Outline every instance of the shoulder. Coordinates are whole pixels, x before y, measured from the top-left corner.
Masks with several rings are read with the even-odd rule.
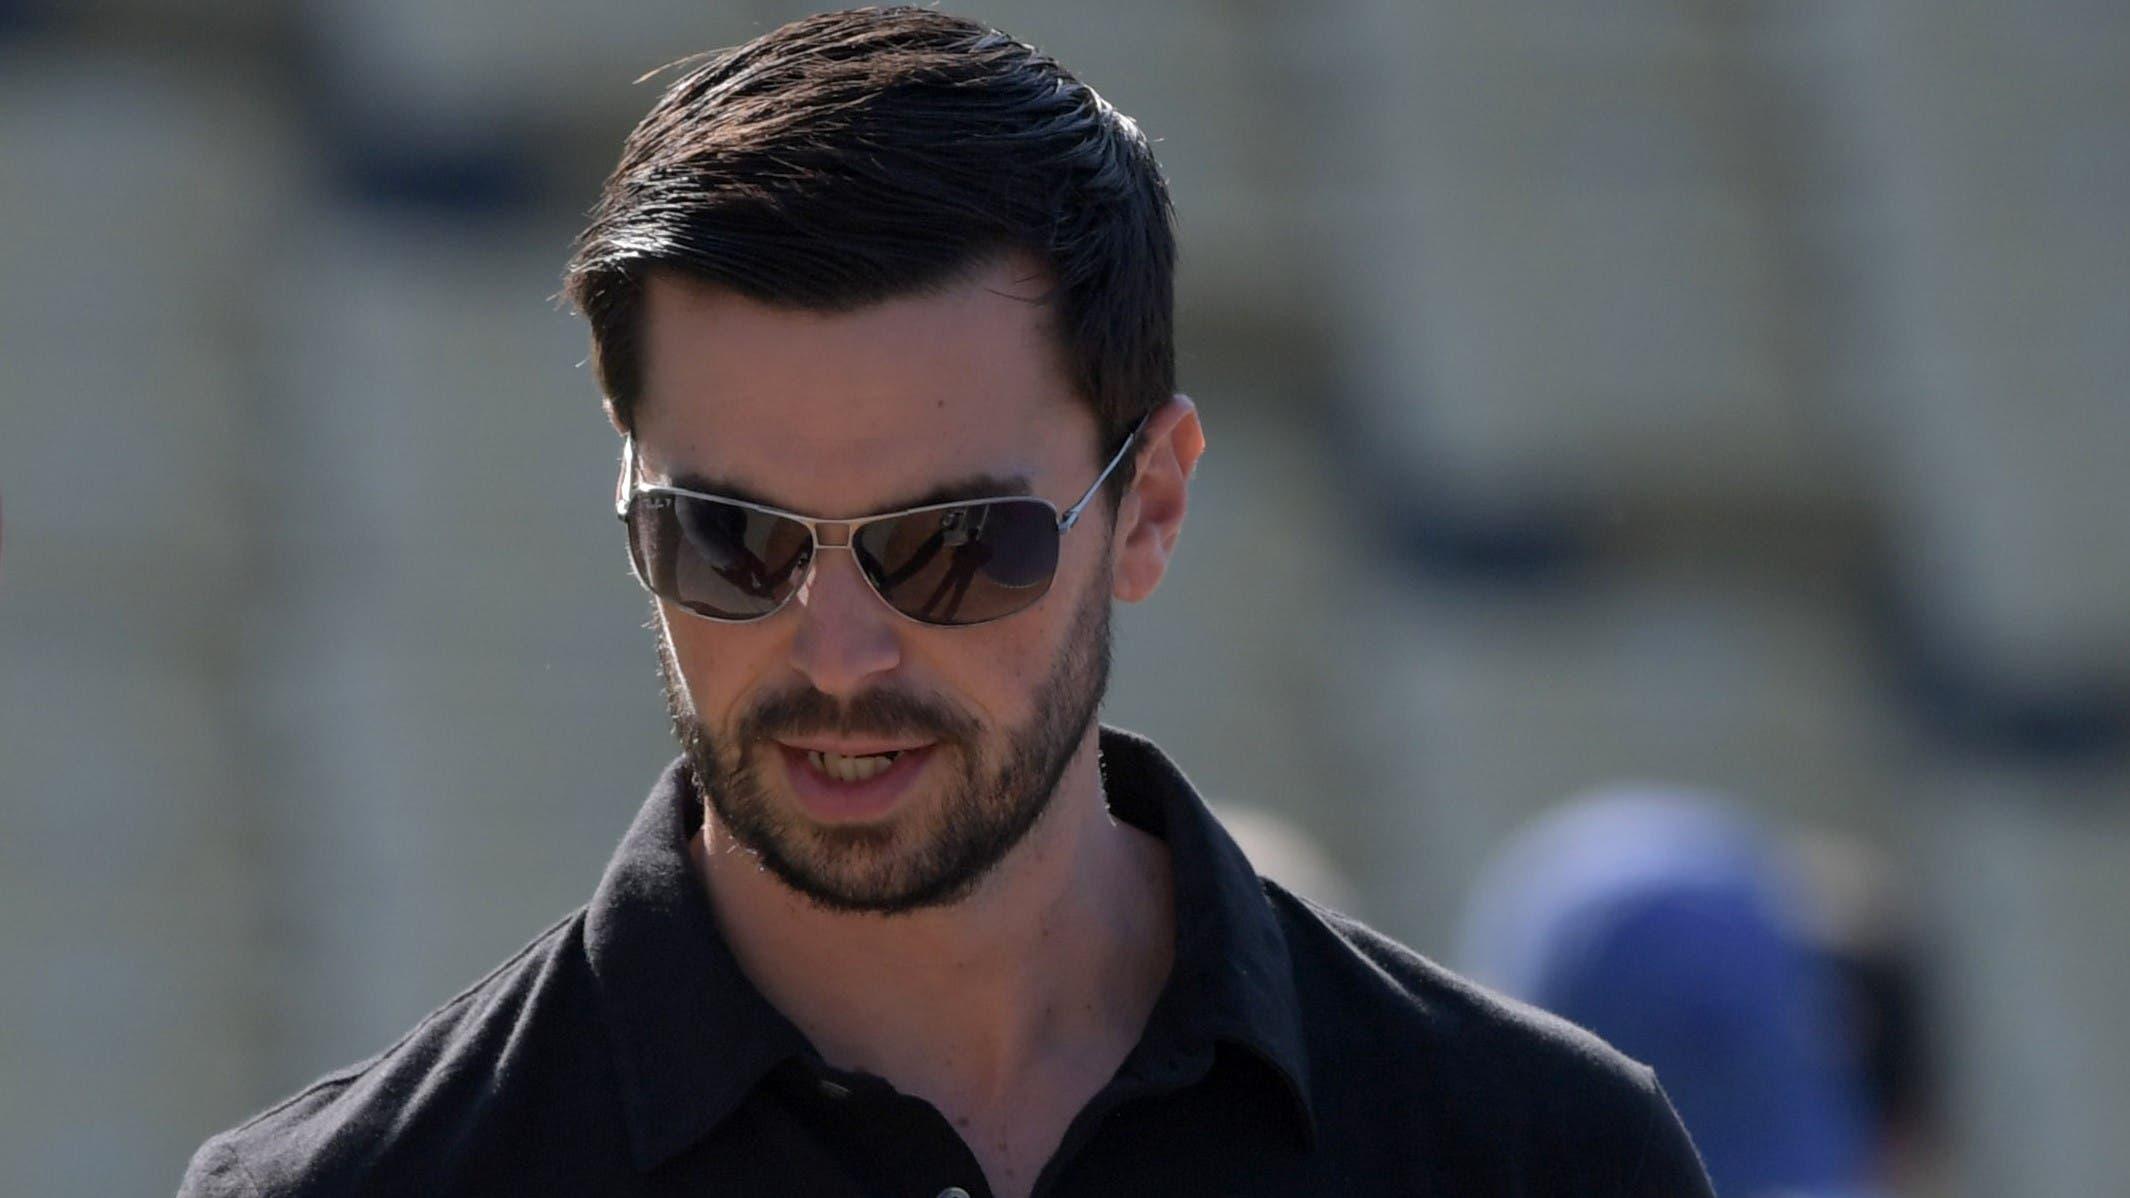
[[[600,1037],[577,1034],[590,1017],[581,910],[557,923],[496,969],[422,1020],[384,1052],[325,1076],[203,1145],[193,1158],[180,1191],[181,1198],[421,1192],[481,1149],[493,1126],[541,1100],[527,1091],[605,1064],[587,1045]]]
[[[1572,1080],[1639,1086],[1649,1072],[1585,1030],[1548,1013],[1485,988],[1354,919],[1292,895],[1274,883],[1266,883],[1268,899],[1280,915],[1304,1004],[1331,1005],[1373,1036],[1392,1033],[1397,1043],[1428,1054],[1440,1066],[1478,1057],[1496,1063],[1496,1074],[1536,1070],[1556,1081]]]
[[[1569,1192],[1701,1194],[1699,1164],[1652,1071],[1574,1024],[1480,986],[1355,920],[1305,901],[1268,882],[1266,892],[1286,936],[1305,1021],[1320,1127],[1339,1123],[1383,1133],[1387,1119],[1420,1151],[1454,1157],[1479,1173],[1512,1172],[1540,1193],[1556,1171]],[[1581,1189],[1599,1176],[1614,1179],[1610,1187]]]

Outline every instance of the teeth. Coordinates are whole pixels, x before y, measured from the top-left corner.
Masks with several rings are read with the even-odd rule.
[[[809,762],[818,770],[842,782],[859,782],[870,778],[887,769],[899,754],[895,753],[880,755],[851,756],[815,751],[808,751]]]

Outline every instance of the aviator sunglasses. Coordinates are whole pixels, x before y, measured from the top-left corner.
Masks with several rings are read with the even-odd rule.
[[[1041,599],[1054,580],[1062,538],[1138,440],[1143,420],[1077,501],[1061,512],[1047,500],[1031,496],[1004,496],[922,506],[849,520],[815,519],[763,505],[679,488],[639,483],[634,437],[626,439],[617,513],[627,528],[633,570],[646,591],[706,619],[734,623],[760,620],[780,610],[805,582],[809,565],[822,549],[850,551],[869,585],[890,608],[922,624],[959,627],[985,623],[1023,610]]]

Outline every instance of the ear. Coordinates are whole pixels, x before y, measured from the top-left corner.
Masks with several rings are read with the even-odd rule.
[[[1135,449],[1136,475],[1120,506],[1111,545],[1113,597],[1126,602],[1138,602],[1153,594],[1163,577],[1185,518],[1189,480],[1206,444],[1194,404],[1184,395],[1178,393],[1149,417]]]

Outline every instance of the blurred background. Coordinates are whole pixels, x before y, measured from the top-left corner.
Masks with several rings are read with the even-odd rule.
[[[1771,0],[971,2],[955,5],[1053,52],[1156,137],[1181,218],[1180,372],[1210,431],[1188,533],[1162,594],[1122,614],[1110,720],[1152,734],[1236,820],[1263,864],[1445,961],[1576,1017],[1658,1064],[1726,1191],[2095,1197],[2130,1168],[2130,520],[2130,6],[2090,1]],[[767,0],[0,0],[0,961],[0,1193],[167,1194],[196,1143],[329,1068],[371,1053],[584,900],[669,749],[645,616],[608,503],[617,450],[587,375],[583,325],[553,301],[567,244],[655,85],[632,81],[682,54],[744,40],[810,7]]]

